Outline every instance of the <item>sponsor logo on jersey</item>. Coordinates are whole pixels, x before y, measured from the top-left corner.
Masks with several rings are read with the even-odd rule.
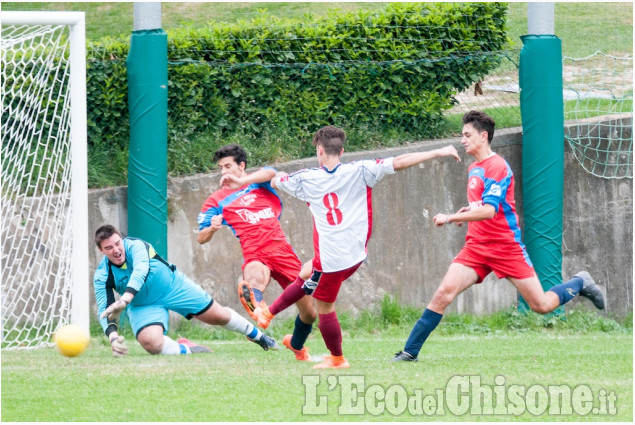
[[[492,184],[489,189],[487,193],[489,195],[500,197],[502,193],[502,189],[500,185],[498,184]]]
[[[477,178],[473,178],[470,180],[469,187],[470,189],[474,189],[477,186],[478,180]]]
[[[470,210],[472,210],[480,207],[484,205],[483,204],[482,200],[477,200],[479,201],[474,201],[469,203]]]
[[[251,211],[246,209],[242,209],[235,211],[243,220],[243,221],[247,222],[251,224],[257,224],[261,220],[275,218],[275,215],[271,207],[269,207],[259,211]]]
[[[241,205],[245,207],[249,206],[251,204],[256,201],[258,195],[251,193],[241,197],[240,202]]]

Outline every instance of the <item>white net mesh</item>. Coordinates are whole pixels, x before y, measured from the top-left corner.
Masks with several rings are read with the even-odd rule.
[[[575,124],[566,128],[565,136],[576,158],[586,171],[603,178],[632,178],[633,154],[632,120],[633,114],[633,56],[617,57],[597,52],[590,56],[580,59],[565,57],[563,62],[565,114],[565,120]]]
[[[2,322],[2,348],[35,347],[51,344],[51,336],[60,324],[70,322],[71,261],[72,229],[70,205],[71,166],[70,161],[70,115],[68,26],[31,25],[27,26],[2,25],[1,46],[2,89],[1,208],[0,234],[2,238],[1,264]]]

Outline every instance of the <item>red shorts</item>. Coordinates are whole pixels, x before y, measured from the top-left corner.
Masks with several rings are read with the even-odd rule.
[[[531,261],[528,255],[524,244],[512,243],[467,243],[452,262],[465,265],[475,270],[479,277],[478,283],[480,283],[492,270],[499,279],[509,277],[523,279],[535,276],[536,274]]]
[[[318,300],[329,303],[335,302],[342,283],[352,275],[360,266],[363,263],[361,262],[347,269],[335,272],[322,272],[318,282],[318,285],[312,296]]]
[[[276,280],[280,285],[284,289],[299,276],[302,266],[302,264],[297,255],[289,243],[280,243],[269,247],[256,253],[253,253],[245,257],[242,267],[243,270],[248,263],[255,261],[261,262],[270,269],[272,278]]]

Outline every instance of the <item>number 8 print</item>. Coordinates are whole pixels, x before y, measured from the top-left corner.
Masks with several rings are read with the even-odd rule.
[[[324,205],[328,210],[327,215],[326,213],[328,223],[333,226],[341,224],[343,217],[341,210],[337,208],[339,201],[336,193],[330,193],[326,194],[323,198]]]

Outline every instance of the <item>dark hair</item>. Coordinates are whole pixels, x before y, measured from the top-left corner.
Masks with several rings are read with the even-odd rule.
[[[214,153],[213,161],[217,162],[221,159],[231,156],[237,164],[244,162],[246,168],[247,164],[247,154],[241,146],[235,144],[232,144],[221,147]]]
[[[97,229],[95,233],[94,239],[97,247],[101,250],[101,241],[108,239],[115,234],[118,234],[121,238],[121,234],[113,225],[103,225]]]
[[[480,111],[473,110],[463,115],[462,121],[464,125],[467,124],[471,124],[476,130],[480,132],[485,131],[488,133],[488,142],[491,143],[494,135],[495,128],[495,124],[494,120],[490,116],[485,113]]]
[[[339,155],[346,140],[346,135],[343,129],[329,125],[322,128],[316,132],[313,138],[313,145],[315,146],[322,145],[327,155]]]

